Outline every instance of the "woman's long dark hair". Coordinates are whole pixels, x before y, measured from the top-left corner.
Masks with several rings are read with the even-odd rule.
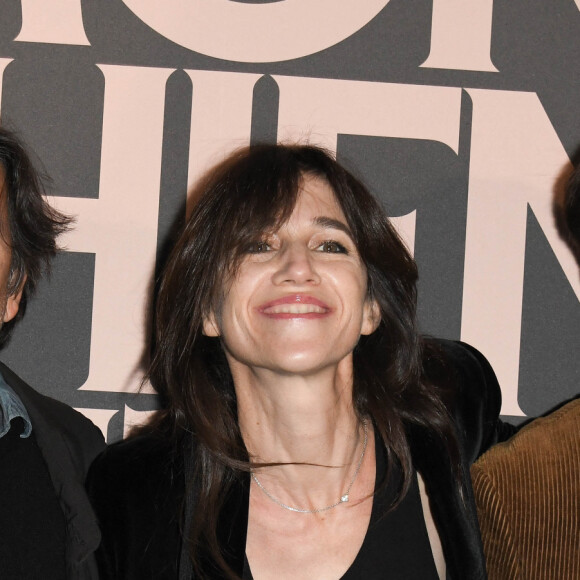
[[[330,185],[346,218],[356,246],[367,269],[369,297],[378,303],[382,320],[374,333],[361,338],[354,352],[353,405],[360,418],[370,416],[384,444],[389,464],[397,463],[403,472],[403,482],[396,501],[402,500],[409,486],[413,471],[405,425],[414,424],[425,426],[442,438],[457,465],[451,425],[436,388],[427,384],[423,371],[424,346],[416,327],[416,265],[377,201],[359,180],[337,163],[327,151],[311,146],[287,145],[266,145],[240,150],[210,173],[197,190],[198,200],[169,259],[161,279],[156,305],[155,344],[149,375],[150,381],[167,401],[167,408],[160,412],[150,427],[179,442],[187,432],[193,434],[197,501],[204,509],[195,510],[188,539],[194,567],[199,572],[200,561],[208,555],[233,578],[217,542],[216,525],[223,499],[234,480],[252,467],[239,430],[233,381],[219,339],[205,337],[202,331],[204,317],[216,310],[248,244],[266,231],[274,231],[291,216],[305,174],[322,178]]]

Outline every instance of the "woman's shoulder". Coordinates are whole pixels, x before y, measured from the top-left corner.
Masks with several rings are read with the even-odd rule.
[[[169,484],[182,470],[182,460],[177,445],[170,439],[153,432],[144,432],[108,446],[95,460],[91,466],[87,480],[87,486],[91,495],[96,496],[103,494],[110,498],[113,495],[139,495],[153,489],[159,489],[164,487],[163,482]]]
[[[143,462],[149,462],[157,458],[164,458],[174,445],[170,438],[165,437],[153,431],[144,431],[109,445],[99,456],[96,462],[106,464],[112,463],[117,464],[122,468],[122,464],[131,464],[132,468],[136,464]]]
[[[424,338],[424,356],[423,363],[426,376],[431,382],[440,387],[449,390],[453,398],[459,402],[465,400],[474,402],[483,399],[499,411],[501,403],[501,394],[497,378],[489,362],[483,354],[473,346],[463,342],[444,339]]]
[[[447,371],[452,370],[466,375],[471,373],[479,377],[491,373],[495,379],[493,370],[489,362],[483,354],[473,346],[461,341],[429,337],[423,338],[424,346],[424,361],[426,365],[434,370],[438,367],[440,371],[443,370]]]
[[[185,487],[182,466],[181,454],[172,440],[148,431],[109,446],[95,461],[91,467],[87,480],[87,490],[99,522],[102,539],[97,555],[101,577],[105,579],[148,577],[168,577],[150,570],[168,570],[166,557],[179,543],[179,511]]]
[[[502,400],[500,387],[494,371],[486,357],[472,345],[458,341],[430,338],[425,340],[425,356],[424,363],[427,377],[444,391],[442,397],[461,437],[471,450],[472,460],[491,445],[510,436],[514,430],[512,426],[499,421]]]

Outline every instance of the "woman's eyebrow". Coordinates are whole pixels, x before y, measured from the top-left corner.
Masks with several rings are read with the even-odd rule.
[[[327,217],[321,216],[323,217],[317,217],[313,219],[313,223],[326,229],[335,229],[343,232],[352,238],[352,234],[349,228],[346,224],[341,221],[337,220],[333,218]]]

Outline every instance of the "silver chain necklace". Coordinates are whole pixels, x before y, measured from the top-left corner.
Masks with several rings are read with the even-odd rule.
[[[322,508],[310,509],[306,509],[290,506],[282,502],[269,493],[258,479],[253,470],[251,472],[251,476],[252,478],[264,494],[273,502],[284,509],[294,512],[311,514],[324,512],[334,508],[341,504],[349,501],[349,497],[350,491],[358,475],[365,455],[368,439],[368,429],[366,420],[363,420],[364,436],[362,452],[355,471],[345,493],[341,496],[337,502]]]

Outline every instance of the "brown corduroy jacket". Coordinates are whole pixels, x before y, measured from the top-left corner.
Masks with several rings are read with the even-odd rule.
[[[471,470],[487,565],[489,580],[509,580],[524,579],[545,580],[580,579],[580,399],[576,399],[546,417],[538,418],[523,428],[508,441],[492,448],[475,463]]]

